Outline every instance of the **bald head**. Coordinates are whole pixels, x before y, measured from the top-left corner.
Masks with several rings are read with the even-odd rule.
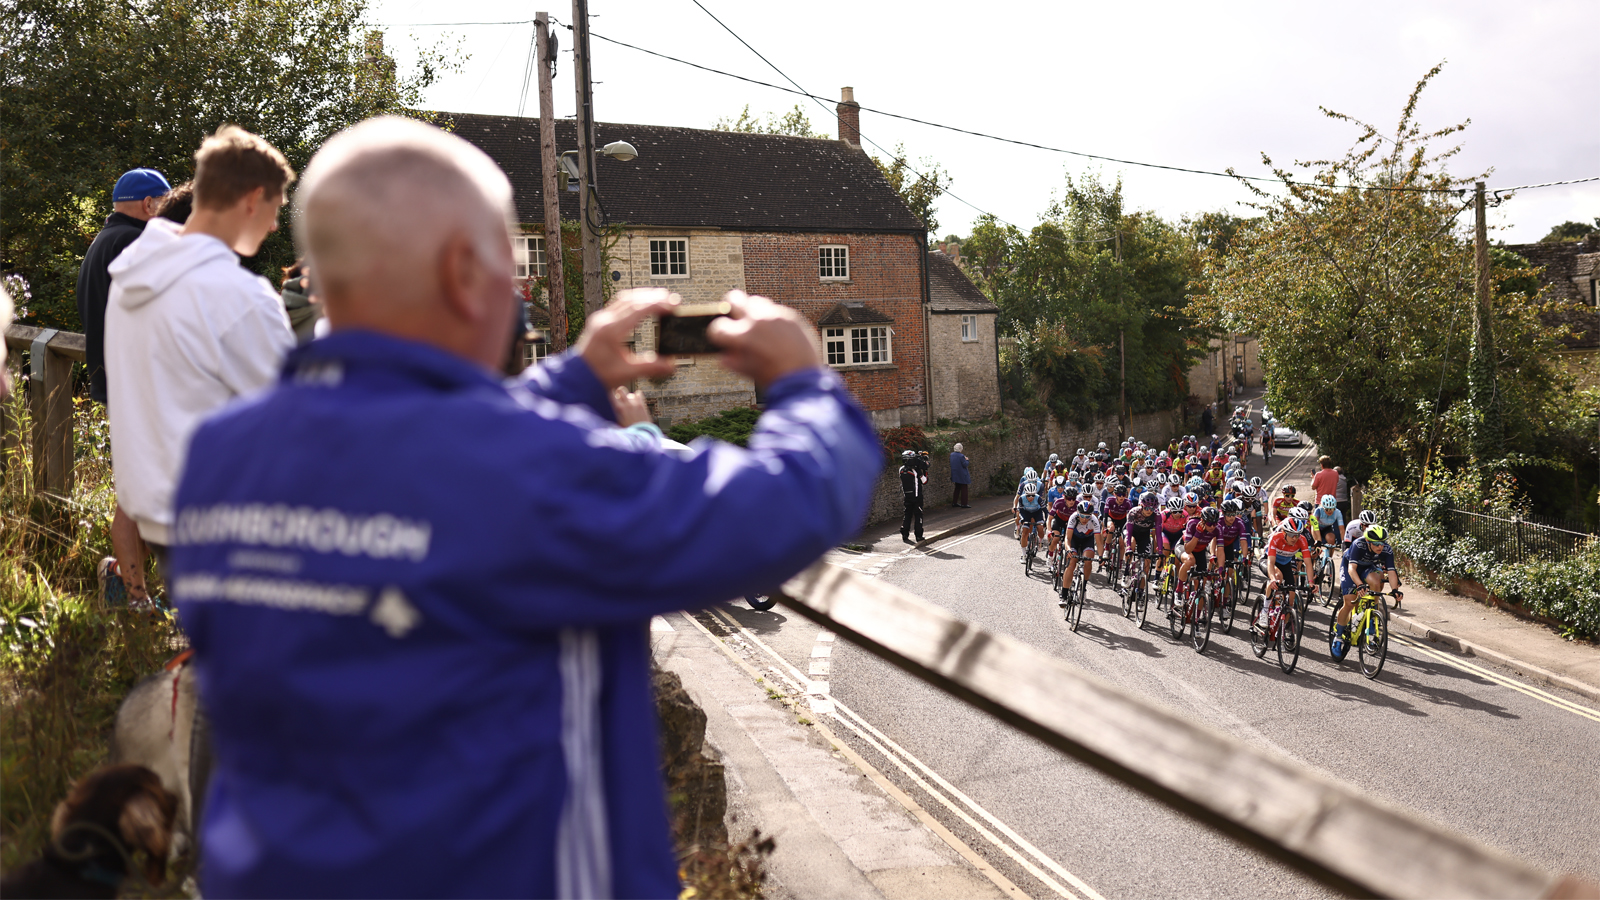
[[[509,336],[513,293],[510,245],[511,188],[504,174],[483,152],[453,135],[412,119],[381,117],[363,122],[331,138],[311,160],[296,196],[295,235],[315,274],[332,329],[366,328],[433,343],[476,360],[502,353]]]

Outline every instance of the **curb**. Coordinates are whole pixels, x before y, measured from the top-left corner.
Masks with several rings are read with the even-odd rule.
[[[981,526],[990,524],[1013,516],[1013,510],[1006,508],[995,512],[978,516],[958,522],[944,530],[925,535],[924,539],[916,543],[914,547],[922,547],[926,545]]]
[[[1600,688],[1573,679],[1524,662],[1505,654],[1459,638],[1453,635],[1430,628],[1414,621],[1408,616],[1391,616],[1391,626],[1407,635],[1431,642],[1441,644],[1463,655],[1476,657],[1510,669],[1540,682],[1572,692],[1600,703]]]

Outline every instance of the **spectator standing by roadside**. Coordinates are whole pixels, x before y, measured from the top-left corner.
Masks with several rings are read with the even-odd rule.
[[[239,266],[239,257],[254,255],[267,234],[276,229],[285,189],[295,175],[281,154],[266,141],[238,127],[226,126],[204,141],[195,156],[194,207],[185,225],[155,218],[111,266],[113,285],[107,312],[107,331],[114,336],[106,352],[113,465],[119,504],[160,558],[171,541],[173,494],[191,435],[201,419],[233,399],[272,383],[294,339],[277,294],[264,280]]]
[[[104,404],[108,399],[105,361],[107,304],[111,287],[110,264],[143,233],[149,219],[155,215],[170,187],[165,177],[155,169],[139,168],[126,171],[113,186],[113,209],[86,253],[77,279],[77,303],[85,338],[85,367],[88,373],[90,398]],[[110,536],[114,556],[100,560],[97,569],[101,601],[108,605],[139,604],[149,599],[144,576],[145,551],[133,521],[118,504],[114,512]]]
[[[970,508],[969,498],[970,474],[969,459],[964,453],[962,443],[956,443],[950,455],[951,479],[953,486],[953,505],[960,508]]]
[[[926,471],[916,451],[907,450],[902,452],[902,464],[898,473],[902,485],[903,501],[902,539],[908,543],[913,542],[910,534],[915,533],[917,543],[922,541],[924,533],[924,487],[927,481]]]
[[[1341,466],[1334,466],[1334,472],[1338,475],[1334,494],[1336,501],[1336,506],[1346,522],[1351,521],[1350,483],[1348,478],[1343,472]]]
[[[732,313],[707,329],[729,369],[753,381],[767,402],[747,449],[702,439],[683,457],[615,427],[612,390],[634,380],[672,374],[672,361],[635,356],[625,343],[644,318],[670,311],[677,300],[662,290],[629,291],[589,317],[576,346],[509,383],[499,375],[514,321],[510,183],[488,157],[465,141],[413,120],[376,119],[332,137],[312,160],[297,196],[296,236],[316,275],[332,333],[292,352],[274,390],[216,415],[197,430],[178,494],[172,589],[192,642],[218,751],[203,825],[201,883],[207,896],[456,896],[677,897],[678,893],[650,690],[649,617],[779,585],[859,527],[883,463],[872,424],[822,358],[816,333],[795,310],[731,291]]]
[[[322,307],[314,292],[309,266],[301,259],[284,270],[281,298],[297,342],[302,345],[313,339],[316,325],[322,314]]]
[[[1319,459],[1320,470],[1313,476],[1312,481],[1313,496],[1310,500],[1315,504],[1320,503],[1322,497],[1335,495],[1338,487],[1339,475],[1334,469],[1332,459],[1323,454]]]
[[[1202,410],[1200,417],[1200,425],[1199,430],[1203,436],[1212,432],[1214,421],[1211,405],[1207,404]]]

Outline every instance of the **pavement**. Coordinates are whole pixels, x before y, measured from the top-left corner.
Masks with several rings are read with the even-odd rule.
[[[725,764],[731,837],[741,840],[753,829],[777,839],[768,864],[767,897],[884,897],[1023,897],[1039,887],[983,839],[931,803],[897,767],[862,744],[860,732],[844,741],[828,728],[849,724],[835,715],[829,690],[832,636],[776,612],[762,613],[734,604],[726,609],[658,618],[652,627],[655,660],[678,675],[707,715],[707,747]],[[1394,612],[1394,630],[1588,699],[1600,702],[1600,648],[1566,640],[1540,624],[1412,582],[1405,585],[1405,604]],[[1010,529],[979,535],[1010,518],[1011,497],[975,498],[971,509],[939,508],[925,513],[925,539],[913,547],[901,540],[897,521],[870,527],[829,557],[830,562],[880,576],[893,564],[935,559],[963,560],[938,547],[943,544],[1010,537]],[[1255,459],[1250,473],[1309,488],[1316,448],[1285,448],[1269,465]],[[918,705],[908,694],[883,699],[886,675],[882,663],[863,659],[876,676],[847,682],[852,691],[864,684],[883,685],[852,699],[859,706],[874,706],[884,721],[894,721],[896,705]],[[1157,701],[1192,701],[1193,688],[1169,697],[1171,676],[1146,685]],[[945,709],[949,723],[982,717],[952,701],[927,698]],[[1453,693],[1427,689],[1424,694],[1454,711],[1463,703]],[[1318,895],[1313,886],[1285,882],[1286,894]],[[934,583],[904,585],[941,602]],[[1259,400],[1247,393],[1231,403],[1259,408]],[[1254,730],[1236,723],[1246,740],[1262,740]],[[1011,758],[996,745],[981,756]],[[1213,846],[1202,857],[1231,853]],[[860,654],[842,643],[848,661]],[[1030,752],[1005,741],[1021,757]],[[1212,700],[1205,714],[1219,713]],[[1396,673],[1398,685],[1412,675]]]

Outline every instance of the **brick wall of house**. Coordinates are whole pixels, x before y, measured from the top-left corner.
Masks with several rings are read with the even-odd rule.
[[[746,290],[792,305],[815,323],[840,301],[864,301],[894,319],[892,338],[892,363],[838,368],[847,385],[872,415],[878,428],[927,422],[925,370],[926,348],[922,303],[922,251],[914,236],[902,235],[801,233],[750,233],[742,236]],[[845,281],[823,281],[819,274],[818,251],[823,244],[849,246],[850,278]]]
[[[610,249],[611,271],[620,273],[616,287],[662,287],[679,294],[687,304],[718,301],[731,289],[746,290],[742,241],[739,234],[714,230],[629,228]],[[665,428],[711,416],[732,408],[755,404],[754,383],[721,367],[715,354],[676,357],[677,372],[669,378],[640,385],[658,424]],[[658,277],[651,274],[650,239],[687,239],[688,271],[687,277]],[[636,332],[635,347],[654,350],[656,342],[654,319],[647,319]]]
[[[996,340],[996,314],[976,314],[977,341],[963,341],[961,335],[961,313],[935,313],[930,317],[929,340],[933,390],[932,417],[960,420],[975,420],[985,418],[999,411],[1000,401],[997,377]]]

